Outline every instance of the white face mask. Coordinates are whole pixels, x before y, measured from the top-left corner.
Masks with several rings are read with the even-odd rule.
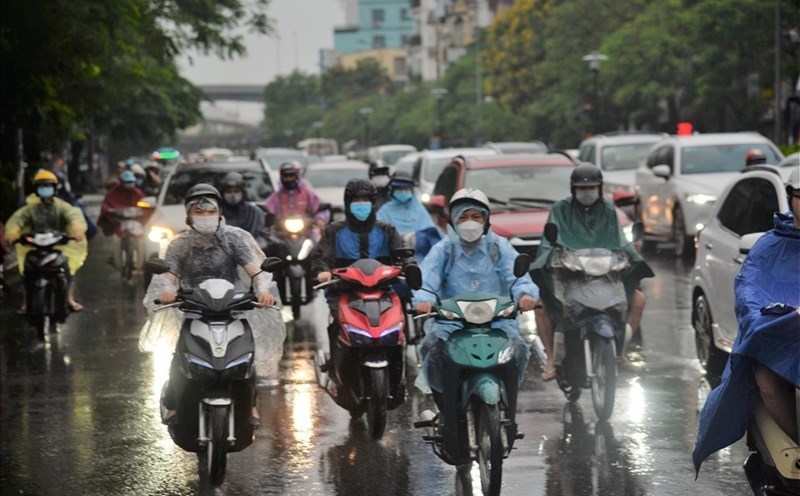
[[[372,179],[373,184],[377,187],[380,188],[386,187],[389,184],[390,180],[390,176],[379,175],[378,176],[374,176]]]
[[[599,198],[599,192],[596,188],[592,190],[576,190],[576,200],[582,205],[586,207],[591,205],[596,202]]]
[[[457,231],[460,237],[465,241],[469,243],[477,241],[483,234],[484,228],[484,224],[474,221],[466,221],[457,225]]]
[[[220,220],[219,216],[192,216],[192,228],[196,231],[201,234],[207,235],[212,234],[216,231],[219,225]]]

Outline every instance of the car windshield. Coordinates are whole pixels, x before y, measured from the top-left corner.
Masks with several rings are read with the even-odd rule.
[[[781,160],[769,145],[762,143],[754,144],[728,144],[722,145],[688,146],[681,149],[681,174],[696,174],[726,172],[739,172],[745,167],[745,157],[747,152],[755,148],[761,150],[764,154],[768,164],[776,164]]]
[[[491,198],[506,202],[509,198],[526,199],[533,203],[535,199],[545,202],[555,202],[570,195],[570,178],[573,168],[568,166],[530,166],[526,167],[511,167],[470,170],[467,172],[464,187],[478,188]],[[525,204],[528,202],[516,200],[512,203]]]
[[[182,204],[186,193],[194,184],[203,183],[210,184],[218,188],[226,174],[232,171],[239,172],[245,179],[245,200],[253,202],[261,202],[273,192],[273,187],[267,172],[226,168],[224,169],[199,169],[195,170],[187,169],[178,171],[171,176],[164,198],[163,205],[169,205]]]
[[[343,168],[331,169],[325,169],[317,168],[316,170],[313,166],[305,172],[304,178],[315,187],[345,187],[349,180],[356,178],[368,179],[368,167],[347,169]]]
[[[391,151],[384,151],[381,155],[383,162],[387,165],[393,165],[397,163],[399,159],[410,153],[414,153],[414,150],[393,150]]]
[[[308,157],[301,155],[261,155],[257,157],[263,159],[264,159],[272,169],[276,170],[284,163],[293,161],[298,162],[304,169],[308,164]]]
[[[657,141],[622,145],[604,146],[601,151],[601,169],[609,171],[618,170],[635,169],[646,157],[650,149]]]
[[[452,158],[453,157],[447,156],[446,157],[436,158],[432,158],[427,161],[427,163],[424,176],[426,181],[435,182],[441,174],[445,166],[451,162]]]

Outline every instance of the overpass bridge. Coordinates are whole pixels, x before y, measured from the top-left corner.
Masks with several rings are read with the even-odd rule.
[[[233,101],[255,102],[264,103],[264,91],[265,85],[229,85],[198,85],[198,88],[204,92],[211,100],[218,101],[222,100]]]

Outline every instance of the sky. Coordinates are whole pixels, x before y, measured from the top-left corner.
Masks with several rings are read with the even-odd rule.
[[[274,21],[274,33],[268,37],[263,35],[245,34],[246,55],[232,60],[222,60],[214,55],[191,54],[191,64],[188,57],[183,57],[178,61],[182,74],[194,84],[267,84],[279,75],[287,75],[296,69],[308,73],[318,73],[320,48],[333,49],[333,31],[335,27],[345,24],[345,12],[342,0],[271,0],[267,13]],[[234,117],[246,122],[257,123],[262,119],[263,108],[260,104],[243,102],[221,102],[213,107],[203,104],[204,114],[217,117]]]

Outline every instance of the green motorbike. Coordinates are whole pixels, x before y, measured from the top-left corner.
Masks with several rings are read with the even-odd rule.
[[[443,390],[439,414],[431,419],[424,419],[415,423],[415,427],[427,429],[424,440],[432,445],[433,450],[444,462],[459,467],[457,482],[467,473],[473,461],[478,461],[483,495],[499,495],[501,487],[503,459],[509,456],[515,440],[524,437],[517,430],[515,419],[519,373],[515,344],[502,330],[493,328],[492,323],[504,319],[514,319],[517,315],[517,306],[512,298],[481,292],[470,292],[442,301],[437,300],[435,307],[437,320],[456,322],[464,327],[453,331],[444,345],[444,361]],[[515,261],[514,273],[517,278],[522,277],[529,269],[530,257],[520,254]]]

